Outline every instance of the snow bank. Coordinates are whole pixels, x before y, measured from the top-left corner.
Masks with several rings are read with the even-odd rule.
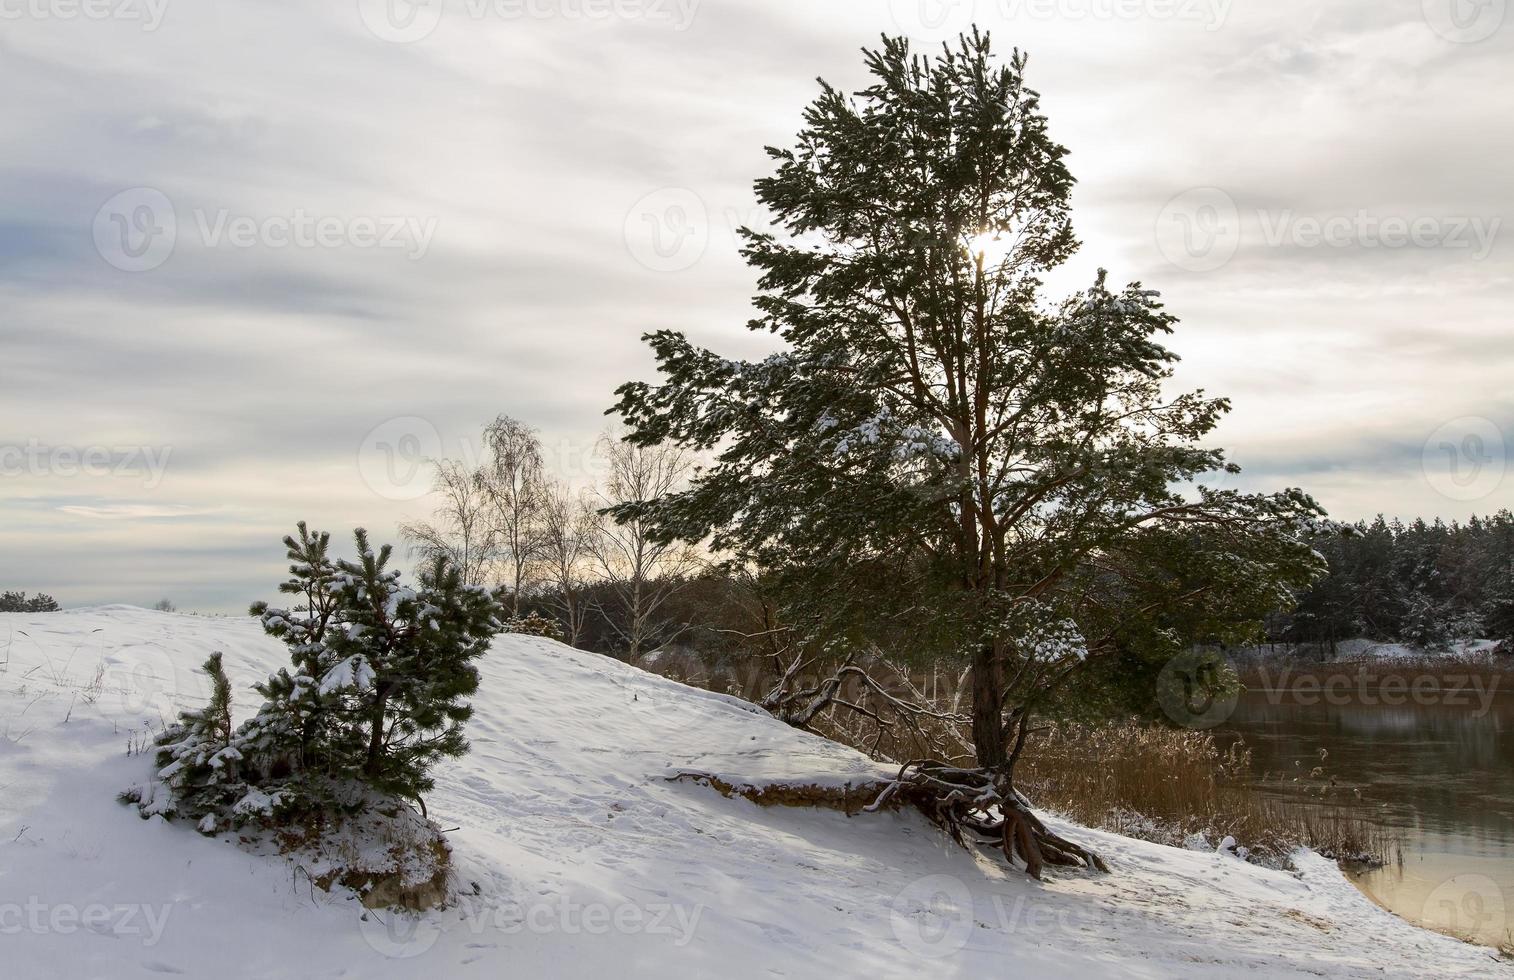
[[[1355,638],[1337,645],[1337,659],[1379,659],[1383,660],[1433,658],[1438,656],[1457,657],[1480,656],[1489,654],[1498,646],[1497,641],[1481,639],[1457,640],[1444,650],[1429,650],[1411,645],[1395,643],[1384,643],[1364,638]]]
[[[953,846],[915,814],[867,815],[761,807],[665,776],[694,769],[740,783],[863,781],[881,768],[850,749],[793,731],[737,699],[706,693],[541,638],[503,637],[485,662],[469,757],[442,767],[429,810],[450,833],[463,901],[454,909],[419,917],[365,912],[353,897],[312,889],[308,870],[157,819],[143,821],[112,797],[151,769],[147,756],[128,753],[177,709],[206,695],[196,665],[220,649],[245,713],[256,703],[246,686],[283,662],[285,651],[250,619],[214,619],[112,607],[47,615],[0,614],[0,919],[5,977],[434,977],[752,977],[977,975],[1022,977],[1486,976],[1500,968],[1491,953],[1409,926],[1368,902],[1328,862],[1304,854],[1299,876],[1261,869],[1223,855],[1182,851],[1073,827],[1111,860],[1112,875],[1061,874],[1043,885]]]
[[[1498,641],[1483,639],[1458,640],[1445,649],[1431,650],[1406,644],[1381,642],[1362,637],[1339,641],[1335,647],[1333,659],[1337,661],[1422,659],[1479,657],[1492,654],[1498,646]],[[1242,647],[1239,652],[1244,656],[1252,658],[1276,655],[1301,654],[1317,655],[1329,647],[1315,644],[1298,645],[1286,644],[1276,644],[1258,647]]]

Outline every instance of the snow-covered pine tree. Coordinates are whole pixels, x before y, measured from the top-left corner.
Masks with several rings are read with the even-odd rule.
[[[1395,638],[1425,650],[1443,650],[1454,640],[1464,638],[1442,566],[1442,558],[1448,538],[1447,529],[1437,518],[1432,525],[1419,518],[1399,531],[1395,549],[1398,566],[1396,583],[1402,615],[1395,631]]]
[[[283,538],[291,576],[278,586],[280,593],[297,597],[297,602],[289,608],[274,608],[263,602],[252,603],[250,613],[259,617],[266,632],[289,646],[291,666],[281,669],[255,688],[265,701],[258,714],[238,732],[239,745],[244,748],[249,764],[260,770],[261,782],[315,771],[336,777],[341,767],[333,767],[329,746],[331,697],[321,691],[321,680],[339,661],[326,642],[329,631],[340,628],[340,601],[337,591],[342,572],[330,553],[330,532],[311,532],[304,521],[297,524],[297,535]]]
[[[758,362],[726,358],[668,330],[647,337],[663,375],[657,384],[624,384],[617,407],[637,445],[672,444],[717,456],[687,490],[613,508],[617,520],[646,520],[663,539],[702,540],[777,583],[789,616],[817,637],[856,650],[901,634],[924,656],[963,658],[972,669],[971,727],[978,768],[969,771],[937,761],[911,763],[898,787],[916,792],[953,832],[989,835],[1037,875],[1044,861],[1098,864],[1096,857],[1047,830],[1014,788],[1014,767],[1035,715],[1091,662],[1124,655],[1148,667],[1174,655],[1194,630],[1238,632],[1309,581],[1323,565],[1297,536],[1320,508],[1300,490],[1265,496],[1191,485],[1197,476],[1231,468],[1221,451],[1201,445],[1230,406],[1224,399],[1163,391],[1177,357],[1160,343],[1176,320],[1141,283],[1113,290],[1101,272],[1088,289],[1057,305],[1041,300],[1041,277],[1074,252],[1068,204],[1073,181],[1024,75],[1025,57],[995,60],[988,37],[975,31],[933,58],[918,56],[901,37],[865,54],[871,85],[851,96],[824,83],[793,149],[769,149],[777,170],[755,189],[780,226],[771,235],[743,229],[745,257],[761,274],[754,330],[782,338],[785,350]]]
[[[1501,572],[1495,574],[1490,585],[1482,619],[1482,626],[1485,637],[1498,641],[1500,653],[1514,655],[1514,562],[1510,562]]]
[[[240,777],[241,752],[232,747],[231,688],[222,663],[222,653],[213,653],[202,667],[211,683],[211,695],[205,708],[188,710],[154,740],[158,785],[138,787],[123,794],[123,800],[139,804],[144,817],[158,814],[168,817],[184,815],[198,819],[200,831],[211,834],[221,828],[220,814],[228,812],[247,788]]]
[[[357,560],[333,560],[329,554],[329,534],[312,532],[301,522],[298,535],[284,538],[292,573],[279,590],[301,600],[289,608],[253,605],[266,631],[288,645],[291,662],[255,688],[265,700],[256,715],[234,730],[230,728],[229,690],[218,654],[206,664],[216,690],[209,709],[186,713],[160,740],[165,752],[156,784],[122,794],[146,815],[192,816],[205,830],[238,825],[247,820],[361,805],[374,794],[418,800],[432,785],[430,768],[437,760],[467,751],[462,725],[472,713],[465,699],[478,689],[478,672],[473,663],[503,629],[504,595],[464,583],[458,568],[439,556],[420,572],[416,589],[400,584],[401,572],[388,568],[393,549],[372,550],[365,531],[356,530]]]
[[[355,532],[358,560],[340,562],[341,576],[337,592],[342,628],[328,633],[326,647],[334,665],[322,675],[317,694],[335,699],[330,751],[334,765],[381,791],[416,799],[433,785],[428,771],[439,758],[462,755],[468,748],[460,726],[472,715],[465,699],[478,689],[478,672],[473,663],[503,629],[505,593],[463,583],[459,569],[439,556],[421,570],[415,590],[400,584],[400,572],[387,568],[393,552],[389,545],[374,553],[363,530]]]

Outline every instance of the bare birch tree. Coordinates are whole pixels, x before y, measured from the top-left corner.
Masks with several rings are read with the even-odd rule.
[[[519,616],[521,596],[534,582],[539,571],[542,545],[542,516],[545,486],[541,445],[535,431],[507,415],[500,415],[486,429],[484,434],[488,456],[481,469],[483,490],[487,497],[490,526],[497,539],[506,582],[511,588],[511,616]]]
[[[465,585],[482,586],[489,584],[500,556],[497,536],[489,515],[490,500],[483,483],[481,472],[457,460],[435,460],[434,492],[441,498],[431,520],[403,524],[400,529],[412,555],[430,562],[441,556],[460,571]]]
[[[598,516],[584,496],[559,483],[554,483],[545,490],[542,511],[541,559],[544,575],[552,587],[545,600],[562,625],[565,642],[576,647],[582,637],[590,606],[587,591],[592,573],[592,539],[597,532]]]
[[[651,523],[636,517],[621,521],[598,514],[596,533],[591,537],[591,553],[620,615],[607,611],[605,617],[625,645],[631,660],[639,657],[650,643],[670,641],[671,632],[660,616],[664,607],[698,565],[698,551],[686,542],[655,540]],[[659,499],[685,486],[693,468],[693,456],[674,446],[640,446],[605,435],[600,445],[609,470],[599,495],[601,508]]]

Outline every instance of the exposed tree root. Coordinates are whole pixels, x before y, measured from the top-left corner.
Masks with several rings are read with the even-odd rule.
[[[868,810],[883,809],[902,794],[965,847],[968,833],[976,835],[978,842],[999,847],[1012,864],[1019,859],[1030,876],[1040,879],[1045,864],[1108,871],[1108,866],[1099,855],[1052,832],[1004,776],[984,769],[966,769],[928,760],[906,762],[893,782],[887,784]],[[929,806],[923,799],[933,800]]]
[[[741,797],[763,806],[816,807],[839,811],[851,816],[864,812],[897,811],[907,806],[918,810],[965,848],[971,839],[1001,849],[1009,863],[1021,862],[1030,876],[1041,879],[1045,865],[1080,867],[1106,872],[1110,869],[1099,855],[1051,831],[1033,811],[1025,798],[987,770],[958,768],[932,761],[913,761],[903,766],[895,780],[826,786],[810,784],[771,784],[760,786],[737,784],[708,773],[685,771],[668,776],[671,781],[688,780],[712,787],[726,797]]]
[[[999,848],[1011,865],[1022,862],[1028,875],[1040,879],[1046,864],[1109,871],[1101,856],[1052,832],[1034,812],[1028,800],[1013,788],[1012,771],[1029,731],[1025,714],[1016,714],[1011,723],[1017,730],[1014,750],[1002,768],[967,768],[934,759],[908,761],[892,781],[876,781],[839,788],[777,785],[741,788],[704,773],[683,773],[671,778],[688,778],[707,783],[729,797],[737,794],[761,805],[820,806],[852,814],[913,806],[965,848],[971,833],[977,842]],[[796,656],[760,705],[788,725],[810,732],[823,711],[841,707],[871,719],[878,727],[871,753],[875,754],[884,731],[897,728],[910,733],[925,752],[939,752],[943,746],[921,724],[925,721],[941,722],[951,729],[975,721],[970,717],[934,709],[922,696],[918,701],[897,697],[859,666],[848,662],[820,681],[804,687],[798,677],[809,662]],[[844,684],[857,684],[867,704],[841,698]],[[857,798],[869,796],[873,802],[859,808]]]
[[[685,771],[668,776],[669,781],[689,781],[709,786],[728,798],[741,797],[762,806],[813,807],[834,810],[852,816],[867,811],[887,783],[868,781],[856,784],[847,783],[840,786],[823,786],[812,784],[770,784],[759,786],[736,784],[717,776],[703,772]],[[907,804],[907,800],[901,796],[884,808],[897,811]]]

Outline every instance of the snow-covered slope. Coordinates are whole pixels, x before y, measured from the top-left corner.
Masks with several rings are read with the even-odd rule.
[[[350,895],[322,893],[284,860],[250,855],[228,840],[203,839],[186,826],[141,820],[112,796],[147,773],[150,759],[126,749],[175,708],[204,695],[196,669],[209,652],[221,650],[248,712],[254,697],[244,687],[284,661],[284,650],[249,619],[213,619],[107,607],[42,616],[0,615],[0,976],[25,978],[234,977],[661,977],[961,976],[1067,977],[1488,975],[1501,969],[1493,954],[1409,926],[1373,906],[1322,859],[1305,859],[1300,877],[1076,828],[1111,860],[1112,875],[1063,874],[1043,885],[954,846],[915,814],[848,817],[835,812],[761,807],[664,776],[672,768],[702,769],[749,782],[870,778],[878,766],[844,747],[792,731],[739,701],[696,691],[606,659],[533,638],[502,637],[484,664],[469,757],[442,767],[430,811],[451,833],[456,871],[467,895],[456,908],[416,918],[364,911]]]

